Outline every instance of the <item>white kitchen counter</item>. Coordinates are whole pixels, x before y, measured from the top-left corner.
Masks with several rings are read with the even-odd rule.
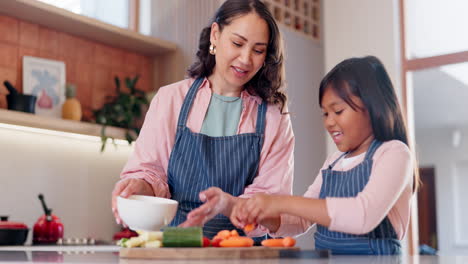
[[[120,247],[116,245],[91,245],[73,246],[69,246],[47,245],[42,246],[36,245],[38,246],[0,246],[0,251],[45,251],[68,252],[119,252]]]
[[[72,246],[66,246],[67,250],[63,250],[64,247],[60,247],[58,251],[54,250],[50,247],[45,248],[48,251],[38,251],[38,247],[22,247],[24,250],[19,250],[20,247],[0,247],[0,263],[79,263],[83,264],[90,263],[138,264],[161,263],[225,263],[248,264],[267,264],[265,263],[284,264],[288,263],[295,264],[385,264],[457,264],[468,263],[468,256],[455,256],[449,257],[427,256],[418,256],[408,259],[392,256],[331,256],[330,258],[320,259],[257,259],[216,260],[147,260],[125,259],[120,259],[118,255],[118,247],[112,246],[86,246],[75,247],[77,251],[69,250]]]

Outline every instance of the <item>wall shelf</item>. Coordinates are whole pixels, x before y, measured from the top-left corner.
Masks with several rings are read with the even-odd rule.
[[[92,123],[75,121],[43,116],[22,112],[3,109],[0,109],[0,123],[12,125],[29,127],[43,129],[65,132],[100,137],[101,129],[101,125]],[[106,127],[106,136],[124,140],[126,130],[122,128],[112,127]]]
[[[68,33],[96,41],[116,47],[122,48],[147,55],[159,55],[171,52],[176,51],[177,45],[170,42],[152,37],[146,36],[136,32],[105,23],[95,19],[81,15],[53,6],[34,0],[0,0],[0,14],[11,16],[23,20],[48,27],[52,29]]]

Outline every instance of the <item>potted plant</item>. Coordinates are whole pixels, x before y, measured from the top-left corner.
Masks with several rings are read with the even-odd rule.
[[[125,77],[125,86],[129,89],[129,93],[123,92],[121,88],[120,80],[117,76],[114,78],[117,91],[117,96],[106,96],[107,101],[101,109],[93,111],[96,119],[96,123],[103,125],[101,131],[101,153],[105,150],[106,143],[109,138],[114,142],[114,138],[110,137],[106,135],[106,126],[112,126],[124,128],[127,130],[125,134],[126,140],[131,144],[137,137],[141,129],[137,121],[141,119],[143,112],[143,106],[147,106],[149,102],[144,91],[136,89],[136,84],[139,78],[139,75],[133,78]]]

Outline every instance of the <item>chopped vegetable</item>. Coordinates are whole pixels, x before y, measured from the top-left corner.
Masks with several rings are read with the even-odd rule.
[[[117,240],[117,245],[122,247],[126,247],[125,243],[130,239],[128,238],[124,238],[120,239],[118,242]]]
[[[138,231],[136,232],[140,235],[138,237],[124,238],[120,239],[117,243],[119,246],[128,248],[139,247],[148,247],[152,248],[161,247],[162,236],[163,236],[162,232],[154,232]]]
[[[292,247],[294,246],[296,242],[295,239],[294,239],[290,237],[287,237],[285,238],[267,239],[262,241],[261,244],[266,247]]]
[[[206,237],[203,237],[203,247],[209,247],[211,245],[211,241]]]
[[[253,239],[252,239],[248,237],[231,237],[231,238],[223,240],[220,242],[220,246],[223,247],[252,247],[254,243]]]
[[[187,228],[173,227],[169,227],[164,230],[163,237],[163,247],[203,247],[203,233],[201,227],[191,227]]]
[[[162,242],[159,240],[155,240],[153,241],[149,241],[142,244],[142,247],[147,248],[160,248],[162,246]]]
[[[153,241],[157,240],[162,241],[163,236],[163,232],[158,231],[156,232],[143,232],[139,235],[146,241]]]
[[[244,231],[247,232],[249,232],[255,229],[255,225],[253,224],[248,224],[244,227]]]

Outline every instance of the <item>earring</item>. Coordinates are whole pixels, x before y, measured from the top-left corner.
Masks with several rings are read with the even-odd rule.
[[[215,55],[216,53],[216,46],[212,44],[210,44],[209,51],[209,52],[211,55]]]

